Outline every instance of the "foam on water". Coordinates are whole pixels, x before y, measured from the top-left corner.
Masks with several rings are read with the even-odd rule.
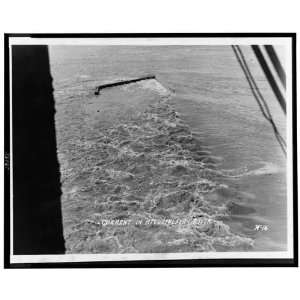
[[[250,176],[269,175],[278,173],[282,171],[280,167],[277,165],[271,162],[262,162],[260,163],[261,167],[255,168],[257,169],[250,170],[247,166],[235,169],[223,169],[216,172],[219,175],[230,178],[240,178],[246,176]]]
[[[91,195],[97,195],[93,204],[89,218],[75,227],[69,233],[68,240],[77,239],[81,240],[83,236],[88,237],[84,242],[75,243],[67,250],[72,253],[93,252],[100,253],[124,253],[216,251],[250,250],[253,246],[253,240],[245,236],[232,233],[229,226],[219,219],[231,213],[225,203],[218,204],[210,201],[209,195],[227,186],[217,181],[217,171],[213,169],[213,160],[208,160],[209,152],[201,148],[201,141],[193,135],[189,126],[183,122],[170,103],[170,93],[166,93],[163,87],[155,81],[139,84],[145,89],[154,88],[160,95],[159,100],[143,112],[138,114],[127,122],[108,128],[99,134],[97,140],[86,142],[82,145],[86,150],[96,152],[99,160],[96,165],[86,164],[77,177],[84,176],[85,172],[89,172],[88,184],[82,189],[81,193],[87,192]],[[100,220],[120,220],[131,220],[126,226],[103,226]],[[167,220],[185,220],[174,225],[164,221]],[[148,220],[157,220],[153,224]],[[73,183],[77,182],[74,177]]]
[[[149,80],[143,81],[138,83],[139,86],[144,89],[149,89],[158,93],[159,95],[164,96],[168,96],[171,94],[170,90],[166,89],[160,82],[155,79],[151,79]]]

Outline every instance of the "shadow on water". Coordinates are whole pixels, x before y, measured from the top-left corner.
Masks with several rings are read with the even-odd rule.
[[[62,223],[61,202],[61,190],[59,164],[57,157],[56,136],[54,118],[55,113],[52,81],[49,64],[48,47],[43,45],[26,46],[14,45],[12,49],[12,88],[13,102],[12,106],[13,114],[13,253],[18,255],[31,254],[59,254],[65,252]]]

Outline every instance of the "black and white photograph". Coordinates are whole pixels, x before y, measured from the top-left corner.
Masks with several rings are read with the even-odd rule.
[[[176,35],[81,35],[42,35],[6,34],[7,47],[6,51],[5,138],[5,195],[6,253],[9,265],[29,265],[89,264],[97,266],[130,265],[140,266],[195,265],[295,265],[297,250],[295,227],[297,223],[296,159],[296,111],[294,34],[244,35]]]

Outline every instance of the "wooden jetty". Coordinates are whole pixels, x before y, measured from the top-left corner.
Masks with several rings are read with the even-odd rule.
[[[123,80],[110,83],[97,86],[95,91],[95,95],[99,95],[100,94],[100,90],[111,87],[128,84],[145,80],[153,79],[157,78],[153,75],[148,76],[142,77],[141,77],[133,79],[127,80]]]

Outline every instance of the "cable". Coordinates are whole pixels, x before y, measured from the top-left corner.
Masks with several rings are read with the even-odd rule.
[[[258,87],[254,79],[248,66],[242,51],[239,46],[235,46],[236,48],[235,50],[234,46],[232,47],[243,70],[245,74],[247,80],[250,86],[252,92],[264,116],[271,124],[273,128],[276,137],[284,153],[286,154],[286,144],[284,140],[280,134],[274,122],[270,111],[267,104]]]
[[[285,72],[275,51],[273,46],[271,45],[265,45],[264,47],[266,50],[270,58],[277,73],[281,81],[281,82],[285,89],[286,89],[286,77]]]
[[[276,96],[279,103],[285,114],[286,114],[286,105],[285,100],[281,92],[267,63],[259,46],[257,45],[253,45],[251,46],[264,72],[273,91]]]
[[[280,134],[274,121],[271,113],[267,104],[256,83],[249,68],[245,58],[242,51],[238,45],[233,45],[231,46],[238,61],[243,71],[251,90],[253,95],[256,100],[263,115],[266,119],[268,121],[269,121],[272,126],[275,136],[281,148],[285,155],[286,157],[286,143],[282,136]]]
[[[258,87],[254,79],[248,66],[242,51],[239,46],[236,46],[238,53],[234,52],[240,55],[240,57],[239,61],[249,83],[252,91],[259,105],[262,112],[265,117],[271,124],[273,128],[276,137],[281,147],[285,154],[286,154],[286,144],[284,140],[280,134],[272,117],[272,115],[265,100]],[[256,91],[257,95],[255,93]]]

